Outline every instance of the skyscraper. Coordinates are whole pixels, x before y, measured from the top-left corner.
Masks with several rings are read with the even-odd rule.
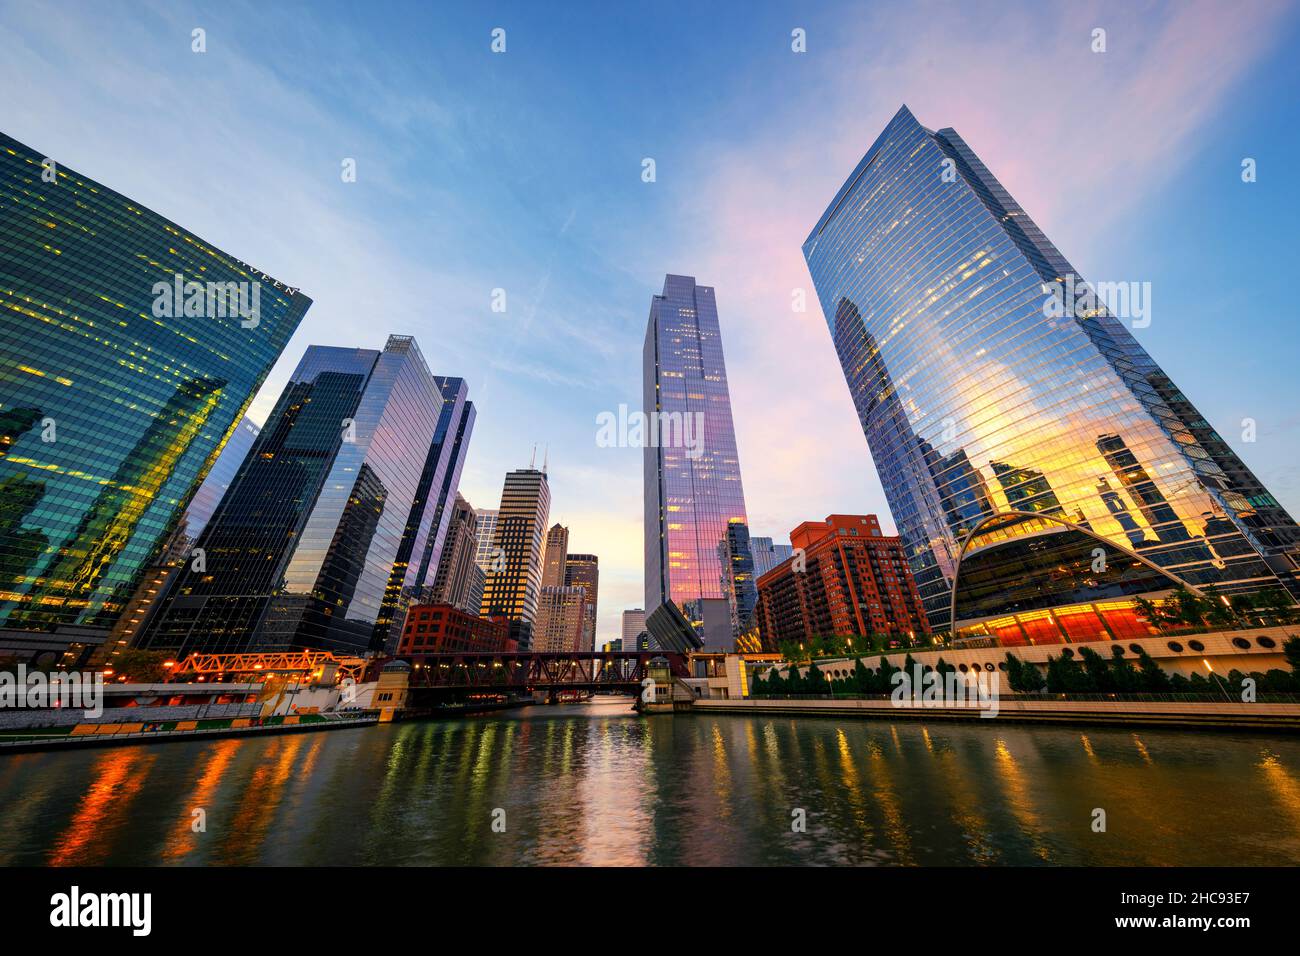
[[[207,476],[194,495],[184,513],[183,532],[191,542],[197,539],[215,511],[237,474],[260,431],[259,427],[245,416],[225,444]]]
[[[544,537],[550,506],[550,493],[546,473],[530,468],[510,472],[506,476],[493,534],[493,552],[489,560],[481,610],[483,617],[503,616],[510,622],[510,638],[515,640],[520,650],[530,650],[542,582]]]
[[[646,630],[646,613],[644,609],[638,608],[632,608],[623,610],[621,624],[621,633],[622,649],[629,651],[639,649],[638,639]]]
[[[643,353],[644,410],[650,421],[644,451],[645,583],[647,615],[668,600],[674,603],[711,649],[731,648],[733,613],[719,552],[731,522],[747,520],[721,336],[713,289],[697,285],[693,277],[667,275],[662,294],[652,298]]]
[[[540,593],[536,627],[534,633],[531,649],[540,652],[570,652],[582,650],[586,618],[586,589],[581,587],[557,586],[542,586]]]
[[[466,500],[457,493],[450,514],[449,526],[441,558],[430,589],[429,603],[448,604],[477,615],[481,607],[484,574],[475,561],[478,546],[476,513]]]
[[[595,649],[595,641],[598,609],[599,567],[598,557],[593,554],[567,554],[565,585],[583,587],[586,591],[584,631],[580,650],[591,651]]]
[[[439,414],[442,399],[413,338],[390,335],[384,351],[311,346],[298,365],[234,482],[198,542],[206,566],[186,565],[141,640],[144,646],[172,649],[222,651],[295,647],[364,651],[375,646],[376,627]]]
[[[754,577],[755,581],[768,571],[792,557],[792,545],[774,544],[772,537],[754,536],[750,540],[750,548],[754,564]]]
[[[476,509],[477,527],[477,545],[475,561],[485,573],[493,569],[494,560],[499,565],[499,556],[495,549],[494,539],[496,526],[499,513],[498,509]]]
[[[1006,640],[1060,640],[1073,613],[1083,622],[1078,633],[1096,633],[1099,618],[1114,637],[1137,627],[1131,597],[1184,584],[1232,592],[1277,587],[1300,566],[1300,529],[1176,387],[1104,302],[1083,298],[1065,311],[1053,308],[1082,284],[1075,271],[953,129],[926,130],[904,106],[891,120],[812,230],[803,249],[846,379],[932,625],[995,634]]]
[[[20,632],[86,626],[106,634],[180,521],[181,515],[310,305],[310,299],[141,205],[0,133],[0,629],[0,646],[16,650]]]
[[[467,400],[467,384],[460,378],[434,377],[442,401],[434,438],[427,451],[422,471],[387,587],[383,606],[375,626],[376,644],[391,651],[395,649],[405,608],[419,587],[431,584],[439,563],[451,512],[451,498],[456,492],[475,417],[474,405]]]
[[[542,587],[557,587],[564,586],[567,566],[567,552],[569,533],[568,528],[557,523],[548,530],[545,543]]]

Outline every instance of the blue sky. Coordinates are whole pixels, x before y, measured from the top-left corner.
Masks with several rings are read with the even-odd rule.
[[[480,414],[461,491],[478,507],[495,507],[504,471],[527,464],[534,443],[549,447],[554,518],[571,526],[570,548],[602,557],[600,641],[617,635],[620,609],[641,604],[641,451],[596,447],[596,414],[640,402],[640,351],[650,299],[671,271],[716,287],[753,533],[783,537],[795,524],[830,512],[888,512],[799,251],[807,232],[882,126],[904,101],[927,126],[956,128],[1087,279],[1151,281],[1153,321],[1138,337],[1294,514],[1300,509],[1297,300],[1290,292],[1300,191],[1292,161],[1300,152],[1300,75],[1290,58],[1300,36],[1300,10],[1287,3],[911,4],[460,4],[62,3],[0,2],[0,129],[153,208],[310,295],[316,302],[252,410],[260,420],[308,343],[379,347],[389,332],[415,334],[435,373],[466,377]],[[1241,158],[1257,159],[1258,182],[1241,183]],[[808,290],[809,312],[791,312],[792,289]],[[1239,442],[1244,417],[1259,422],[1254,444]],[[791,52],[792,29],[807,30],[807,53]],[[357,160],[357,183],[341,182],[342,159]],[[507,290],[507,313],[490,311],[494,288]],[[207,53],[191,52],[193,28],[206,29]],[[1106,53],[1090,50],[1095,27],[1107,29]],[[495,27],[506,30],[506,53],[489,50]],[[656,182],[641,181],[643,158],[656,160]]]

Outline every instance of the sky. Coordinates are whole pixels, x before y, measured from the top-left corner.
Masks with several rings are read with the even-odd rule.
[[[618,636],[622,608],[642,605],[642,450],[597,445],[597,415],[640,403],[642,345],[650,300],[671,271],[716,288],[751,532],[784,540],[798,523],[836,513],[876,513],[894,527],[799,249],[812,226],[887,121],[905,102],[926,127],[954,127],[1087,280],[1151,282],[1151,325],[1134,333],[1293,515],[1300,511],[1299,311],[1291,289],[1299,198],[1300,76],[1290,53],[1300,41],[1300,5],[1282,2],[952,3],[360,3],[0,2],[0,130],[127,195],[310,296],[315,302],[249,412],[260,423],[308,344],[381,348],[388,333],[414,334],[434,374],[465,377],[479,414],[460,490],[475,507],[496,507],[505,472],[548,454],[553,520],[570,526],[570,551],[597,553],[601,567],[598,644]],[[1242,159],[1255,159],[1257,181],[1242,182]],[[205,30],[206,53],[192,51],[194,29]],[[1256,421],[1255,441],[1242,442],[1244,418]],[[505,290],[506,312],[491,310],[495,289]],[[341,176],[344,159],[355,160],[356,182]],[[804,30],[806,51],[792,50],[793,30]],[[1105,29],[1105,52],[1093,52],[1095,29]],[[504,30],[505,52],[492,52],[495,29]],[[654,159],[654,182],[643,181],[644,159]],[[808,311],[791,306],[802,288]]]

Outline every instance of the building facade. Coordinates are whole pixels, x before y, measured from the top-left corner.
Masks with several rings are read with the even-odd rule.
[[[441,408],[441,398],[415,342],[407,336],[390,336],[384,351],[310,346],[296,369],[234,482],[197,543],[206,558],[204,568],[186,565],[141,639],[144,646],[175,650],[236,651],[300,647],[362,652],[376,647],[376,628]]]
[[[537,616],[539,594],[542,587],[544,539],[550,506],[550,489],[545,471],[529,468],[510,472],[506,476],[493,533],[492,551],[488,561],[481,611],[483,617],[502,616],[509,622],[511,637],[522,651],[532,647],[532,632]]]
[[[402,657],[423,654],[448,653],[486,653],[511,651],[506,622],[502,619],[486,619],[446,604],[413,604],[408,608],[397,649],[397,656]]]
[[[586,625],[586,589],[578,586],[543,586],[540,591],[537,621],[531,649],[538,652],[573,652],[583,650],[583,642]]]
[[[477,547],[475,561],[485,573],[493,569],[493,564],[500,565],[499,555],[495,548],[495,530],[499,513],[498,509],[476,509],[477,527]]]
[[[731,649],[733,611],[720,554],[731,522],[747,522],[725,361],[713,288],[699,286],[692,277],[667,275],[662,293],[652,298],[643,352],[643,409],[649,420],[644,448],[644,490],[645,597],[647,614],[668,600],[676,604],[710,649]]]
[[[901,639],[930,634],[929,622],[900,537],[882,535],[878,518],[873,515],[832,515],[822,522],[804,522],[790,534],[796,556],[759,578],[757,619],[763,648],[774,652],[782,641],[809,642],[813,637],[835,635],[864,638],[871,634]]]
[[[621,648],[630,651],[640,649],[640,636],[646,633],[646,611],[641,608],[632,608],[623,610],[621,624]]]
[[[599,580],[599,558],[593,554],[571,554],[567,554],[565,585],[585,588],[585,616],[582,641],[579,650],[588,651],[594,650],[596,644]]]
[[[310,299],[154,212],[0,133],[0,652],[21,652],[22,632],[46,634],[68,628],[108,633],[182,521],[182,515],[310,305]]]
[[[557,523],[548,530],[545,543],[542,587],[561,587],[565,585],[569,533],[568,528]]]
[[[792,557],[792,546],[788,545],[774,544],[772,537],[752,536],[750,540],[750,549],[754,565],[754,575],[755,581],[768,571]]]
[[[1131,616],[1135,597],[1185,585],[1228,593],[1294,586],[1300,529],[1153,360],[1103,298],[1076,293],[1090,288],[953,129],[926,130],[905,107],[894,116],[814,227],[803,248],[844,374],[933,626],[1028,640],[1024,622],[1074,607],[1088,620],[1114,612]],[[1068,630],[1053,622],[1041,639],[1061,640]],[[1098,571],[1085,556],[1100,551]]]
[[[476,513],[466,500],[457,493],[450,514],[449,526],[441,558],[431,587],[432,603],[450,604],[470,613],[476,613],[481,609],[483,573],[475,562],[478,546]]]
[[[421,587],[432,584],[441,556],[451,512],[451,499],[456,493],[475,418],[473,404],[467,400],[467,385],[461,378],[433,377],[442,400],[433,440],[429,446],[396,559],[392,567],[383,605],[375,627],[376,645],[392,650],[395,645],[394,622],[399,626],[406,607]]]

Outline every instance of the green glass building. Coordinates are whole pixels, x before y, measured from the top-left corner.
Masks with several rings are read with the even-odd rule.
[[[310,305],[310,299],[127,198],[0,133],[0,647],[21,645],[17,634],[111,627],[134,589],[143,570],[165,545],[187,505]]]

